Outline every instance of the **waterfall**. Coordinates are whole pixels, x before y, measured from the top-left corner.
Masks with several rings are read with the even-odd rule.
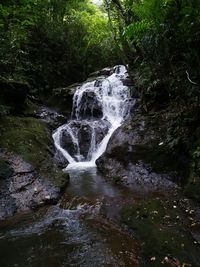
[[[69,163],[66,169],[75,168],[94,167],[96,161],[105,151],[110,138],[114,132],[123,122],[129,115],[131,105],[129,88],[123,85],[122,80],[128,77],[126,68],[122,65],[114,67],[113,72],[110,76],[101,78],[85,83],[80,87],[77,88],[73,98],[73,104],[71,120],[67,123],[57,128],[53,134],[54,143],[56,148]]]

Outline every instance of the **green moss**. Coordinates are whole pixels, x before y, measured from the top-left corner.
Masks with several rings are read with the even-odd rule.
[[[23,114],[31,116],[29,115],[35,115],[38,110],[39,110],[39,106],[28,99],[27,98],[24,106],[24,110]]]
[[[143,261],[141,266],[170,266],[167,264],[161,264],[161,263],[165,257],[178,259],[183,264],[184,262],[195,266],[200,260],[200,249],[193,241],[190,235],[185,232],[183,223],[184,219],[180,211],[173,207],[173,202],[169,205],[166,201],[162,201],[158,198],[150,201],[143,201],[132,206],[127,206],[122,209],[121,214],[122,222],[128,225],[136,234],[141,243],[141,250]],[[151,257],[155,257],[156,261],[151,261]]]
[[[27,117],[15,117],[10,116],[3,119],[2,124],[2,128],[0,132],[0,147],[6,149],[15,153],[21,156],[26,161],[30,163],[41,175],[50,179],[54,184],[60,188],[65,186],[69,179],[68,175],[65,174],[54,166],[53,159],[53,155],[51,149],[53,147],[53,143],[50,131],[47,128],[45,123],[38,119]]]
[[[48,147],[51,143],[50,135],[47,131],[45,127],[44,123],[36,119],[31,118],[11,117],[5,117],[2,125],[2,129],[0,133],[0,147],[5,148],[18,154],[22,156],[26,160],[31,163],[36,167],[40,166],[42,161],[46,160],[48,156],[49,158],[48,151]]]

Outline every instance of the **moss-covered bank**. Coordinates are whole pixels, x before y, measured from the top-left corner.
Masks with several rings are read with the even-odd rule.
[[[63,187],[68,179],[68,175],[64,174],[61,170],[57,169],[53,161],[54,152],[54,148],[52,138],[47,124],[39,119],[28,117],[7,116],[1,119],[0,142],[0,148],[5,149],[10,152],[14,152],[18,155],[22,156],[23,159],[31,164],[42,176],[46,177],[52,181],[55,185],[59,187]]]
[[[162,198],[155,198],[153,199],[145,199],[138,203],[122,208],[121,215],[122,222],[126,224],[131,229],[132,229],[140,241],[141,245],[141,252],[142,256],[141,265],[146,267],[153,266],[159,267],[162,266],[200,266],[200,248],[198,242],[195,241],[190,234],[187,228],[189,223],[189,220],[178,206],[178,202]]]

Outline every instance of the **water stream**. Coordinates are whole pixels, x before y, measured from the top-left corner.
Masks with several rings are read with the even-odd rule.
[[[162,227],[166,228],[166,222],[171,216],[164,216],[163,210],[159,211],[157,205],[147,217],[147,209],[152,202],[148,199],[143,211],[141,208],[137,209],[138,230],[141,222],[144,227],[141,232],[147,233],[147,238],[138,247],[138,241],[121,225],[120,216],[120,211],[123,206],[143,201],[143,195],[139,196],[129,188],[114,184],[108,181],[98,173],[95,162],[105,151],[110,138],[114,132],[123,122],[129,114],[131,105],[129,89],[121,82],[127,75],[125,66],[117,66],[112,74],[106,78],[99,78],[91,82],[87,82],[76,90],[73,103],[72,118],[68,123],[61,126],[52,134],[57,149],[68,162],[67,171],[70,176],[70,182],[58,204],[54,206],[47,206],[33,212],[22,213],[0,222],[0,266],[5,267],[95,267],[127,267],[150,266],[154,263],[161,267],[162,261],[156,263],[152,259],[157,258],[168,243],[161,234]],[[197,249],[195,241],[183,231],[177,228],[178,236],[182,237],[181,242],[172,235],[170,252],[175,244],[184,256],[184,244],[188,244],[190,251],[185,251],[194,262],[198,261],[200,249]],[[169,221],[169,234],[173,225],[178,227],[179,221],[178,210],[173,198],[163,202],[170,207],[165,207],[167,214],[172,210],[176,213],[173,221]],[[141,265],[141,250],[150,237],[150,252],[146,253],[145,265]],[[155,192],[154,202],[159,200],[160,193]],[[158,251],[151,255],[151,248],[156,246]],[[164,243],[161,247],[162,241],[156,238],[161,235]],[[157,222],[153,226],[154,220],[161,214]],[[186,266],[200,266],[199,264]],[[152,240],[152,233],[155,234]],[[141,216],[138,215],[141,210]]]
[[[96,161],[105,151],[110,138],[114,132],[123,122],[129,115],[131,104],[132,104],[128,87],[123,85],[122,80],[128,76],[125,66],[120,65],[115,67],[113,72],[110,76],[93,80],[85,83],[80,87],[78,87],[74,95],[72,113],[72,118],[68,123],[61,126],[54,132],[53,137],[56,148],[64,157],[69,163],[66,169],[75,168],[94,167]],[[83,146],[84,141],[89,144],[87,146]],[[66,141],[67,138],[67,144],[65,148],[63,145]]]
[[[114,131],[118,128],[129,114],[130,108],[130,95],[128,87],[124,86],[121,80],[128,76],[124,66],[116,66],[113,73],[109,76],[87,82],[77,89],[74,95],[71,121],[61,126],[52,134],[56,148],[68,162],[67,170],[70,175],[70,183],[64,195],[56,206],[45,207],[34,213],[27,213],[18,215],[10,220],[6,220],[0,224],[0,266],[8,267],[13,266],[59,267],[64,266],[127,266],[134,267],[138,266],[138,247],[136,242],[114,222],[118,214],[119,204],[127,200],[128,192],[109,183],[97,172],[95,162],[106,149],[109,140]],[[12,257],[9,256],[12,251]]]
[[[97,172],[96,168],[91,168],[86,170],[70,170],[70,174],[71,182],[61,200],[56,206],[45,207],[34,213],[25,213],[12,218],[5,221],[0,224],[0,266],[5,267],[17,266],[21,267],[25,267],[29,266],[34,267],[62,267],[75,266],[79,267],[123,266],[134,267],[138,266],[137,259],[138,248],[136,242],[127,233],[122,231],[117,225],[106,218],[107,216],[113,219],[117,216],[117,210],[118,204],[123,202],[127,196],[127,192],[108,183]]]

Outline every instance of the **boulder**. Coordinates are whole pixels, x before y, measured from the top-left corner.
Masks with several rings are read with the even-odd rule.
[[[102,110],[102,106],[100,101],[98,100],[96,95],[95,92],[84,91],[81,102],[81,108],[79,112],[80,119],[95,118],[101,118],[103,115]],[[75,115],[74,113],[73,116]]]
[[[60,142],[62,147],[75,159],[77,155],[81,156],[81,159],[89,160],[91,156],[90,152],[92,137],[93,139],[93,144],[96,148],[98,146],[108,132],[110,124],[109,122],[105,120],[95,121],[88,121],[85,120],[81,121],[73,121],[69,124],[70,130],[74,135],[76,141],[75,142],[67,129],[62,132],[61,138]],[[63,157],[59,151],[56,156],[57,161],[60,166],[66,166],[66,161]]]
[[[56,107],[59,113],[61,113],[69,117],[70,117],[71,111],[72,110],[73,98],[75,92],[77,88],[78,87],[82,85],[81,83],[77,83],[70,85],[71,86],[57,88],[53,89],[51,99],[49,100],[49,104],[52,106]]]
[[[13,215],[13,214],[28,210],[34,209],[45,204],[56,203],[59,197],[60,193],[60,189],[54,186],[51,182],[39,175],[37,171],[30,164],[25,161],[19,156],[8,152],[4,153],[0,152],[0,165],[2,168],[0,174],[0,220]]]
[[[62,131],[61,138],[61,142],[60,140],[61,145],[69,154],[73,156],[73,155],[77,154],[78,146],[77,144],[72,141],[72,137],[71,136],[67,130],[63,130],[65,131]],[[80,125],[79,127],[79,125],[74,123],[72,127],[73,128],[75,132],[78,132],[79,130]]]
[[[176,187],[175,182],[179,184],[180,180],[185,171],[185,162],[183,158],[176,155],[173,155],[167,145],[166,138],[166,131],[168,128],[168,120],[162,114],[150,115],[145,115],[139,110],[134,113],[132,118],[128,120],[119,128],[116,131],[111,138],[106,151],[97,161],[97,165],[100,171],[108,178],[126,185],[139,192],[156,191],[165,191]]]

